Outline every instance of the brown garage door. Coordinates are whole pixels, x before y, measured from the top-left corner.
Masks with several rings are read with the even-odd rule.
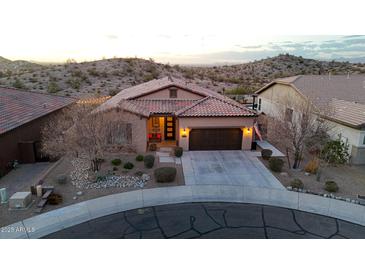
[[[217,129],[192,129],[189,135],[189,150],[240,150],[242,143],[242,133],[241,129],[231,128],[219,128]]]

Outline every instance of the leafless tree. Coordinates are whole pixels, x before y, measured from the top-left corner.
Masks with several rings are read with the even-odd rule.
[[[284,102],[283,107],[279,107],[276,114],[268,123],[268,137],[276,143],[281,143],[291,152],[294,162],[292,166],[294,169],[299,168],[305,149],[308,151],[314,151],[314,153],[318,153],[329,138],[329,132],[331,128],[329,122],[322,117],[329,115],[330,111],[329,105],[325,104],[314,104],[312,100],[305,100],[293,102],[287,99]]]
[[[116,147],[120,150],[133,150],[131,135],[131,125],[129,121],[124,121],[122,111],[117,112],[116,110],[100,112],[93,111],[93,107],[88,105],[77,104],[74,106],[66,109],[47,122],[42,131],[42,151],[50,156],[57,157],[68,155],[75,157],[84,158],[90,161],[90,166],[93,171],[99,170],[101,161],[107,152]]]

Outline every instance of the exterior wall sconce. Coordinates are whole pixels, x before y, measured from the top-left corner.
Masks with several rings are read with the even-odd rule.
[[[181,137],[186,138],[187,136],[187,129],[186,128],[182,128],[181,131]]]
[[[250,127],[246,127],[243,129],[244,135],[248,135],[247,136],[252,134],[252,129]]]

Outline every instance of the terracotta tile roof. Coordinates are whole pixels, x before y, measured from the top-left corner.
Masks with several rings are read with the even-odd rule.
[[[143,95],[151,93],[160,89],[167,88],[173,86],[177,87],[194,92],[203,96],[213,96],[219,98],[226,98],[226,97],[216,92],[210,90],[185,81],[183,80],[171,77],[164,77],[164,78],[152,80],[129,88],[123,90],[103,104],[100,108],[104,110],[110,108],[115,107],[123,100],[130,99],[134,99]]]
[[[330,118],[350,126],[360,128],[365,126],[365,104],[356,103],[342,100],[334,99],[333,98],[330,105],[333,107],[334,111]]]
[[[183,109],[177,112],[176,115],[179,117],[237,117],[256,116],[256,112],[253,111],[245,107],[235,103],[225,100],[213,97],[205,97],[194,104]]]
[[[188,117],[189,115],[194,116],[210,116],[214,117],[235,116],[255,116],[257,113],[249,109],[235,101],[225,96],[218,93],[178,79],[169,77],[150,81],[124,90],[119,93],[98,107],[95,111],[103,111],[114,108],[121,108],[134,113],[147,117],[153,114],[165,114],[169,113]],[[173,86],[202,95],[204,98],[199,100],[177,99],[165,98],[167,99],[137,99],[142,95],[154,92],[171,86]]]
[[[72,98],[51,95],[18,90],[16,89],[4,88],[0,87],[0,135],[22,125],[36,119],[55,111],[75,102],[76,100]]]

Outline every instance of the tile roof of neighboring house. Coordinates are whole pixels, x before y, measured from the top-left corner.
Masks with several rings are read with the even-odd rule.
[[[333,108],[334,112],[331,116],[332,120],[339,121],[352,127],[360,128],[365,126],[365,104],[356,103],[342,100],[334,99],[333,98],[330,104]]]
[[[274,84],[283,84],[292,86],[295,89],[301,94],[310,99],[317,106],[321,107],[330,105],[333,109],[333,114],[327,118],[332,118],[337,121],[355,127],[365,123],[365,116],[362,122],[359,122],[360,117],[363,117],[362,105],[365,104],[365,75],[357,74],[359,75],[301,75],[290,77],[276,79],[256,92],[257,95]]]
[[[52,112],[62,108],[75,102],[76,100],[72,98],[51,95],[31,92],[8,88],[4,88],[0,87],[0,135],[22,125]]]
[[[255,93],[260,93],[268,87],[276,83],[279,83],[291,85],[304,95],[310,98],[328,101],[334,98],[354,102],[365,103],[365,75],[357,75],[308,75],[302,75],[277,79],[260,89]]]
[[[188,116],[194,112],[196,113],[190,116],[255,116],[256,112],[250,110],[242,105],[231,99],[218,93],[175,78],[166,77],[161,79],[149,81],[149,82],[129,88],[122,91],[97,108],[97,111],[102,111],[118,107],[134,113],[142,115],[147,117],[152,114],[162,114],[173,113],[176,115],[180,115]],[[172,87],[172,86],[193,92],[204,96],[204,98],[199,100],[190,100],[172,99],[168,98],[164,99],[138,99],[140,96],[154,92],[163,88]],[[182,114],[182,109],[188,112]]]
[[[255,112],[243,106],[238,105],[222,99],[209,96],[197,101],[196,103],[181,110],[175,114],[179,117],[222,117],[229,116],[227,117],[238,116],[256,116]]]

